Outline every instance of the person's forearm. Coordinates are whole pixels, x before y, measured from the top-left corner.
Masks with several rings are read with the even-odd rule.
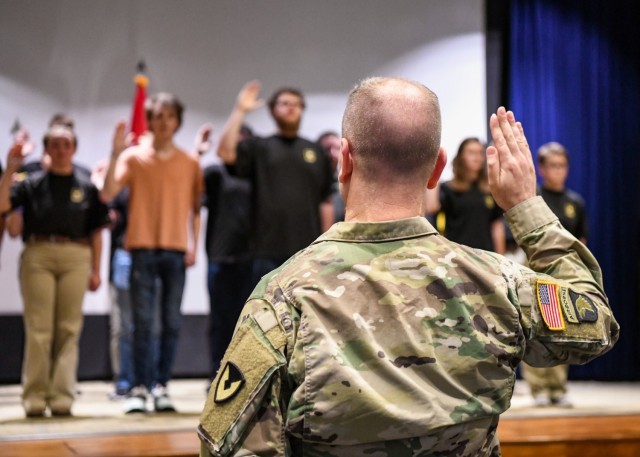
[[[99,275],[101,266],[102,242],[102,230],[98,229],[93,232],[90,236],[91,260],[91,272],[94,274]]]
[[[117,162],[117,158],[112,157],[109,163],[106,175],[105,176],[103,188],[100,192],[100,197],[103,202],[107,203],[111,201],[119,193],[120,189],[118,184],[115,178],[115,171]]]
[[[23,231],[24,220],[21,209],[18,209],[6,215],[6,226],[7,232],[11,238],[15,238],[21,235]]]
[[[241,109],[235,106],[221,133],[217,151],[217,154],[225,164],[231,165],[235,164],[237,157],[237,147],[239,139],[239,133],[246,113]]]
[[[198,244],[201,224],[201,219],[200,210],[198,209],[194,211],[191,219],[192,231],[192,241],[193,243],[192,248],[192,252],[195,254],[197,251]]]
[[[16,170],[7,169],[0,178],[0,214],[3,214],[11,209],[10,195],[10,191],[12,183],[12,175]]]
[[[522,278],[516,281],[521,316],[527,342],[524,360],[532,366],[552,366],[559,363],[570,364],[583,364],[608,351],[619,338],[619,326],[614,317],[603,289],[602,275],[599,265],[589,250],[564,228],[542,199],[538,196],[524,201],[510,209],[506,214],[515,239],[527,254],[529,267],[521,267]]]
[[[603,287],[602,275],[598,262],[585,245],[581,243],[563,227],[539,195],[521,203],[508,211],[505,215],[510,225],[514,238],[527,255],[529,267],[534,271],[548,274],[555,279],[561,280],[573,286],[576,290],[587,294],[593,299],[602,303],[608,303]]]

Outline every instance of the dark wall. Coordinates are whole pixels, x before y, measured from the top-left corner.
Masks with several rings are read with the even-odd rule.
[[[111,364],[109,352],[109,317],[102,315],[90,315],[85,317],[83,330],[80,341],[80,359],[78,373],[79,380],[108,380],[112,378]],[[209,365],[206,338],[208,315],[184,315],[173,373],[175,378],[196,377],[209,377],[208,369]],[[24,349],[24,334],[22,316],[18,315],[0,316],[0,383],[19,383]]]

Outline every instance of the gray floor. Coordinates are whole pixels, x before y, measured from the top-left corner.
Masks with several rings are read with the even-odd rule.
[[[104,382],[84,382],[79,385],[79,394],[73,409],[74,416],[70,418],[50,418],[26,419],[20,404],[20,385],[0,385],[0,440],[51,438],[120,433],[141,433],[154,431],[179,430],[195,430],[205,399],[206,379],[191,380],[174,380],[170,385],[170,394],[179,413],[124,415],[122,401],[110,399],[113,384]],[[569,382],[569,397],[574,404],[574,408],[534,408],[526,384],[517,382],[511,409],[504,414],[504,418],[518,418],[581,415],[614,414],[640,414],[640,383],[617,383]]]

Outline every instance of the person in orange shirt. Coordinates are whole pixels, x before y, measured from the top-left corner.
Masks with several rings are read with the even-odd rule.
[[[130,289],[132,301],[134,329],[134,387],[125,405],[125,413],[145,412],[148,393],[152,393],[155,411],[176,411],[166,391],[176,351],[181,321],[180,310],[185,281],[186,268],[195,264],[200,226],[200,204],[204,186],[202,172],[197,159],[174,144],[173,137],[182,122],[183,105],[173,94],[161,93],[148,100],[147,115],[151,138],[127,149],[126,125],[123,121],[117,125],[114,136],[112,156],[101,195],[106,202],[112,200],[126,185],[129,189],[128,224],[124,247],[131,252],[132,264]],[[157,359],[159,364],[154,371],[151,341],[156,302],[160,305],[161,319],[160,349]],[[157,279],[161,284],[160,300],[155,299]],[[155,376],[157,384],[152,386]]]

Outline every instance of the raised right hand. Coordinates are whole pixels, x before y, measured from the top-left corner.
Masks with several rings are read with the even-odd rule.
[[[128,147],[130,143],[130,139],[127,134],[126,127],[126,121],[118,121],[118,123],[114,132],[113,142],[112,157],[113,159],[117,159],[122,152]]]
[[[506,111],[504,107],[500,107],[490,118],[490,129],[495,145],[487,148],[487,156],[488,178],[490,189],[497,204],[505,211],[536,195],[536,178],[532,155],[521,124],[515,120],[514,114],[510,111]]]
[[[29,152],[24,149],[22,142],[16,142],[10,147],[7,157],[7,173],[12,173],[16,171],[20,168]]]
[[[258,98],[262,86],[258,80],[254,80],[245,84],[237,96],[236,105],[236,109],[246,113],[259,108],[264,105],[264,100]]]

